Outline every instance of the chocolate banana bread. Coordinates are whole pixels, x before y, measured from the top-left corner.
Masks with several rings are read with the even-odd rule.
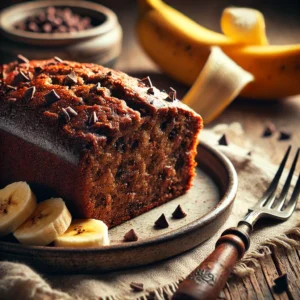
[[[64,198],[74,217],[102,219],[110,228],[168,201],[184,193],[190,188],[194,173],[196,148],[199,132],[202,126],[202,120],[200,116],[172,96],[153,87],[138,79],[129,76],[119,71],[108,69],[98,65],[64,61],[58,58],[42,61],[29,61],[20,55],[17,61],[1,67],[0,108],[0,185],[21,180],[47,188]]]

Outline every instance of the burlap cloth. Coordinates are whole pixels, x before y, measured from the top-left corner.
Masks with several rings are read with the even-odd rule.
[[[100,275],[83,275],[77,274],[64,276],[44,275],[38,274],[28,267],[18,263],[0,262],[0,299],[6,299],[103,299],[146,299],[150,296],[155,299],[164,299],[172,295],[178,284],[179,280],[186,276],[213,250],[215,242],[225,228],[235,226],[237,222],[257,200],[266,188],[277,168],[269,162],[267,157],[263,157],[263,152],[254,145],[249,140],[245,140],[243,131],[239,124],[232,124],[231,126],[219,125],[212,130],[203,132],[202,139],[219,148],[232,162],[236,169],[239,179],[239,186],[237,196],[232,213],[227,221],[217,234],[203,244],[188,252],[165,261],[148,266]],[[246,256],[236,267],[234,272],[239,276],[245,276],[253,271],[258,258],[270,253],[270,245],[280,245],[288,248],[300,247],[299,242],[287,236],[290,232],[300,236],[300,207],[299,202],[296,211],[290,219],[283,223],[270,222],[268,227],[258,226],[251,238],[251,246]],[[225,129],[232,141],[229,146],[218,146],[217,140]],[[129,286],[131,282],[142,282],[145,288],[143,292],[134,293]],[[251,156],[247,155],[250,149],[254,151]]]

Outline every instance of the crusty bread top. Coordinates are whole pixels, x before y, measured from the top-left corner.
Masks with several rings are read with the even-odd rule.
[[[177,100],[173,101],[166,93],[148,85],[142,81],[115,70],[105,68],[99,65],[73,62],[56,59],[40,61],[36,60],[21,62],[16,61],[7,65],[2,65],[0,93],[0,103],[23,110],[34,111],[35,117],[45,123],[50,123],[66,135],[83,139],[92,139],[110,136],[115,137],[120,136],[129,130],[137,129],[143,121],[143,117],[156,115],[157,111],[171,108],[185,113],[192,118],[201,118],[196,113]]]

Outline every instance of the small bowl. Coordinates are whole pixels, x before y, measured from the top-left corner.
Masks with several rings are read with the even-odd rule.
[[[101,5],[85,1],[76,1],[64,0],[62,1],[40,1],[28,2],[12,6],[2,11],[0,17],[0,24],[2,33],[0,49],[1,57],[1,63],[7,62],[15,60],[16,55],[20,53],[30,59],[46,59],[50,57],[57,56],[66,60],[73,60],[81,62],[92,62],[108,66],[112,66],[121,52],[122,34],[122,29],[114,12],[107,8]],[[86,30],[69,33],[38,33],[21,30],[14,27],[17,22],[35,15],[51,6],[65,8],[70,8],[73,12],[83,16],[91,17],[98,25]]]

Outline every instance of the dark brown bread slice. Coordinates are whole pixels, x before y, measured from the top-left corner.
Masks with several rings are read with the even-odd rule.
[[[0,184],[3,185],[13,181],[24,180],[43,189],[47,187],[51,195],[58,195],[64,198],[75,217],[103,219],[110,228],[168,201],[182,194],[190,188],[194,173],[197,138],[202,125],[202,118],[179,101],[164,100],[168,95],[154,88],[148,93],[149,87],[139,80],[121,72],[108,69],[98,65],[63,61],[59,62],[53,59],[44,61],[17,62],[1,66],[0,109]]]

